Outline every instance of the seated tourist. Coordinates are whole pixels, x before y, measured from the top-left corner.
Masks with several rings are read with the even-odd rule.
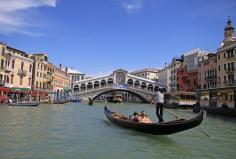
[[[144,111],[141,111],[140,120],[139,121],[143,123],[152,123],[152,122],[148,116]]]
[[[136,110],[133,114],[134,118],[133,117],[133,121],[138,122],[139,122],[139,116],[137,111]]]

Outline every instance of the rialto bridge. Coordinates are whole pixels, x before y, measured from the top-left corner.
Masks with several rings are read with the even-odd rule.
[[[167,89],[166,88],[166,86],[161,85],[151,80],[146,79],[134,76],[134,75],[129,74],[126,70],[121,69],[117,69],[119,70],[116,70],[111,74],[107,76],[94,78],[86,79],[81,81],[77,81],[73,83],[73,94],[74,96],[85,97],[90,97],[94,99],[95,99],[107,93],[112,92],[128,92],[124,95],[128,96],[130,94],[134,95],[138,98],[143,102],[148,102],[150,99],[154,94],[156,89],[161,88]]]

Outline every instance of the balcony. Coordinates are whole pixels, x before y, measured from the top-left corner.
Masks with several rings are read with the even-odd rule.
[[[18,69],[18,75],[22,76],[26,76],[27,72],[26,70]]]
[[[5,71],[10,72],[14,71],[13,70],[11,66],[6,66],[5,69]]]
[[[217,76],[208,76],[210,77],[205,77],[205,80],[212,81],[216,81],[217,80]]]
[[[232,81],[228,81],[224,82],[225,86],[230,86],[228,87],[232,86],[236,86],[236,80]]]
[[[233,69],[227,69],[226,72],[228,74],[234,74],[235,72],[235,70]]]
[[[47,79],[47,83],[53,83],[53,79]]]

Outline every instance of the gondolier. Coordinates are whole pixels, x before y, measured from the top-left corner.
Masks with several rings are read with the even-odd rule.
[[[152,99],[152,101],[155,97],[156,111],[156,116],[158,117],[159,121],[159,122],[163,122],[164,121],[163,118],[163,113],[164,101],[164,97],[163,90],[162,89],[158,89],[157,88],[156,93]]]

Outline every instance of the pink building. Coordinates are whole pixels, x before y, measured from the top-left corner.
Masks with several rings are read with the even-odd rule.
[[[198,78],[198,91],[201,97],[200,102],[201,105],[207,105],[205,106],[212,105],[210,106],[216,105],[217,93],[216,89],[217,83],[217,63],[216,54],[212,53],[208,53],[210,54],[204,56],[199,59]]]

